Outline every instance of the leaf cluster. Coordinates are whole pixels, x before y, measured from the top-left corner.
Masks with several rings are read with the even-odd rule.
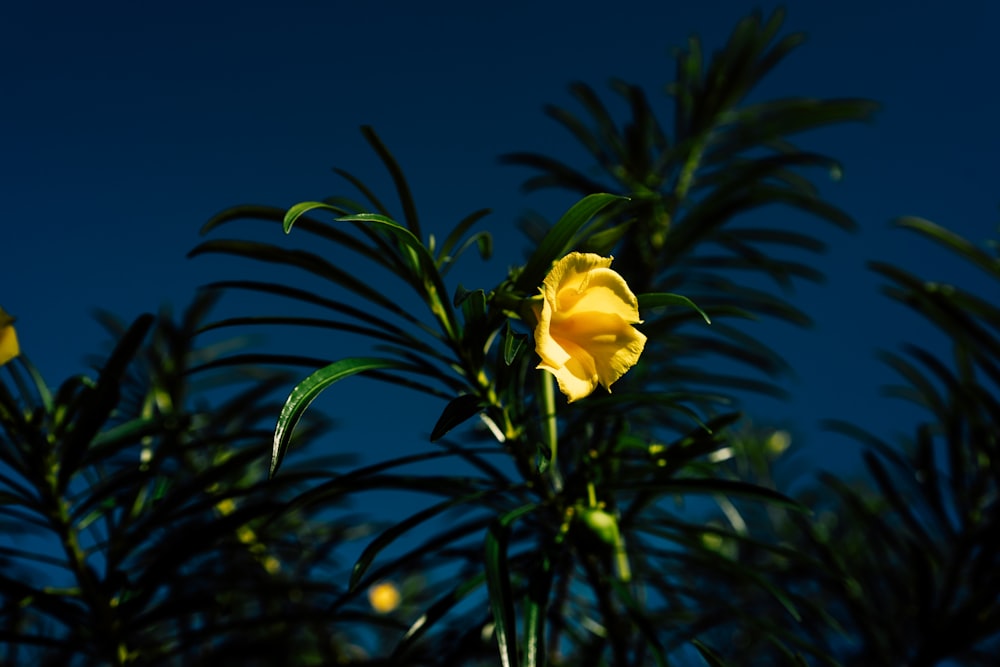
[[[213,300],[202,295],[177,322],[168,315],[143,315],[127,326],[106,315],[101,316],[118,341],[94,378],[84,375],[69,378],[54,392],[24,356],[4,369],[9,381],[0,383],[0,519],[5,537],[0,545],[0,660],[5,664],[107,664],[111,665],[276,664],[294,652],[303,664],[329,664],[352,654],[349,643],[338,632],[338,617],[326,610],[339,589],[325,578],[338,568],[332,552],[352,534],[364,530],[365,521],[323,518],[287,508],[288,499],[327,474],[291,469],[282,481],[267,485],[261,458],[270,445],[272,418],[280,406],[271,394],[286,381],[284,373],[211,368],[217,349],[192,344]],[[305,421],[299,435],[309,440],[325,428],[321,419]]]
[[[780,441],[745,426],[732,402],[741,391],[780,393],[781,356],[746,332],[746,321],[767,317],[808,324],[783,291],[800,281],[822,279],[807,257],[826,248],[817,231],[756,224],[758,208],[779,205],[849,230],[850,217],[823,198],[807,169],[841,173],[838,162],[792,143],[805,132],[871,118],[875,105],[856,99],[754,101],[755,88],[803,41],[799,34],[780,36],[783,13],[748,16],[706,63],[696,37],[677,53],[669,116],[661,119],[640,86],[614,81],[630,117],[619,123],[597,93],[582,83],[570,88],[585,114],[546,109],[594,158],[597,176],[535,152],[510,154],[503,160],[535,170],[526,188],[557,187],[582,197],[553,224],[524,225],[534,244],[524,263],[491,289],[449,288],[450,271],[473,248],[486,260],[493,249],[489,232],[474,230],[488,211],[470,212],[440,238],[426,230],[401,166],[371,128],[361,130],[394,186],[393,205],[348,170],[333,170],[357,192],[282,208],[253,205],[228,208],[203,226],[206,236],[260,222],[293,234],[284,241],[208,238],[190,256],[235,256],[253,271],[263,264],[290,269],[289,280],[229,279],[210,284],[181,317],[144,315],[128,326],[103,316],[117,343],[94,377],[72,377],[53,392],[25,358],[7,365],[0,391],[0,518],[10,539],[0,542],[0,659],[9,664],[278,664],[514,665],[821,664],[989,664],[1000,634],[998,563],[1000,313],[989,298],[875,262],[889,296],[924,316],[952,341],[949,360],[918,344],[883,356],[906,383],[892,392],[921,406],[927,417],[899,448],[841,421],[830,426],[866,444],[867,488],[829,477],[798,502],[784,495],[773,468],[783,455]],[[558,406],[550,378],[537,370],[531,343],[533,299],[552,262],[574,249],[610,254],[638,296],[649,344],[640,363],[609,393]],[[427,446],[363,465],[313,454],[318,443],[340,447],[308,406],[327,387],[360,374],[440,401],[440,412],[427,418]],[[222,332],[264,329],[350,334],[367,347],[359,356],[307,356],[202,342]],[[901,222],[999,279],[999,258],[924,220]],[[406,498],[403,515],[382,522],[346,509],[380,493]],[[257,312],[208,320],[216,295],[237,292],[254,297]],[[400,607],[377,613],[363,595],[385,581],[400,591]],[[274,397],[302,367],[310,370],[283,403]],[[737,372],[708,372],[708,360]]]
[[[762,206],[781,203],[848,229],[852,224],[797,170],[817,166],[840,169],[831,159],[798,149],[788,138],[809,129],[869,118],[875,107],[861,100],[783,100],[747,105],[752,88],[801,41],[797,35],[775,40],[783,17],[778,13],[765,22],[755,14],[739,24],[728,44],[703,68],[698,40],[678,55],[673,131],[670,138],[639,87],[617,82],[612,87],[626,99],[633,117],[620,130],[593,90],[579,84],[572,89],[594,121],[593,129],[562,110],[548,109],[594,156],[609,179],[594,181],[546,157],[521,153],[505,159],[542,171],[527,187],[559,186],[584,197],[553,225],[529,231],[534,247],[524,263],[492,290],[446,290],[445,276],[463,249],[489,250],[488,234],[470,232],[481,211],[458,222],[440,245],[422,227],[410,189],[397,162],[370,128],[361,130],[390,175],[401,215],[394,217],[385,200],[348,171],[334,170],[357,190],[363,201],[337,196],[281,210],[247,205],[225,211],[205,225],[206,234],[236,220],[279,223],[311,240],[310,250],[233,239],[204,241],[191,255],[224,253],[297,269],[338,293],[330,298],[305,287],[242,280],[219,282],[210,287],[272,295],[325,312],[317,318],[256,315],[225,320],[207,328],[280,324],[350,332],[377,344],[368,356],[312,360],[317,369],[296,387],[280,415],[272,449],[271,474],[282,462],[298,420],[318,394],[339,380],[361,374],[447,400],[430,434],[436,448],[360,468],[309,489],[294,500],[295,506],[315,507],[360,493],[403,491],[433,500],[378,534],[357,558],[345,594],[334,607],[348,609],[367,587],[411,565],[421,571],[427,605],[396,644],[389,659],[401,664],[468,664],[495,640],[503,664],[662,664],[689,649],[712,661],[713,651],[696,637],[754,614],[733,605],[719,607],[685,579],[664,572],[700,571],[764,590],[797,620],[795,604],[761,575],[723,559],[682,507],[687,497],[797,506],[772,488],[718,475],[717,463],[730,447],[728,430],[739,418],[729,407],[732,390],[778,391],[773,384],[737,375],[714,375],[684,360],[710,352],[771,376],[784,368],[779,356],[724,319],[773,316],[803,324],[807,318],[781,298],[728,277],[733,272],[755,271],[781,287],[820,276],[804,264],[773,258],[769,245],[816,253],[824,246],[807,233],[734,226],[734,220]],[[554,408],[551,385],[535,371],[530,346],[531,300],[553,261],[573,249],[617,254],[619,267],[640,296],[651,344],[645,360],[612,395],[590,397],[585,407]],[[327,241],[370,264],[364,278],[312,250]],[[407,465],[461,460],[472,472],[464,476],[409,472]],[[281,355],[241,355],[218,363],[308,364],[310,359]],[[415,309],[374,288],[382,275],[407,286]],[[488,598],[489,615],[455,616],[456,608]],[[452,442],[452,431],[476,418],[479,426]],[[693,327],[702,319],[716,322],[708,332]],[[774,642],[795,641],[788,631]],[[333,214],[331,224],[311,216]]]
[[[759,533],[768,534],[801,558],[797,560],[758,550],[734,549],[729,554],[743,566],[767,576],[801,610],[802,622],[795,634],[804,652],[819,664],[992,665],[1000,644],[1000,581],[997,577],[1000,481],[998,438],[1000,431],[1000,376],[996,375],[1000,348],[1000,313],[988,297],[952,284],[929,281],[892,264],[874,260],[870,267],[887,280],[883,293],[917,312],[946,337],[951,353],[945,357],[923,344],[911,343],[880,355],[903,382],[887,388],[889,394],[918,405],[924,416],[895,444],[841,419],[826,422],[831,433],[849,437],[863,444],[866,477],[852,481],[827,474],[801,499],[815,510],[812,517],[779,512],[744,522]],[[918,234],[987,274],[989,285],[1000,279],[1000,266],[994,241],[990,252],[927,220],[905,217],[898,226]],[[740,665],[747,654],[769,664],[784,657],[772,647],[775,631],[766,625],[742,624],[737,634],[741,651],[730,656]],[[758,608],[764,618],[780,612],[780,606],[746,589],[737,596],[738,604]],[[764,479],[771,475],[772,461],[764,457],[744,477]],[[750,450],[762,451],[760,440]]]

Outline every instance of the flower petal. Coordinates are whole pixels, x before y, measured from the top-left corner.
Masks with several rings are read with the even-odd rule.
[[[595,269],[578,289],[564,287],[558,294],[559,311],[567,316],[580,311],[593,311],[617,314],[630,323],[640,323],[638,311],[638,300],[620,275],[609,269]]]
[[[587,368],[583,360],[577,357],[571,357],[566,364],[556,367],[541,363],[537,368],[550,372],[554,375],[563,394],[567,396],[569,402],[573,402],[590,394],[596,389],[599,381],[597,374]]]
[[[613,258],[603,258],[596,254],[574,252],[555,263],[543,283],[543,293],[547,301],[555,299],[559,291],[566,288],[579,289],[581,284],[588,279],[589,273],[596,269],[601,268],[606,269],[610,267]]]
[[[550,334],[557,345],[566,350],[575,358],[585,358],[592,361],[592,368],[600,382],[606,389],[636,363],[644,348],[646,337],[618,314],[596,311],[590,311],[559,319],[550,326]]]

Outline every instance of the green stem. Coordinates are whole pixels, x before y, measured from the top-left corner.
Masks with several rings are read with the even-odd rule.
[[[112,665],[125,665],[128,660],[128,652],[126,644],[118,637],[118,629],[112,603],[100,590],[100,585],[86,561],[86,555],[79,542],[77,534],[70,515],[67,502],[53,494],[53,511],[51,517],[58,533],[71,570],[75,576],[80,592],[94,614],[95,629]]]
[[[700,163],[705,147],[705,140],[703,139],[693,146],[686,160],[678,177],[674,191],[677,201],[679,202],[685,199],[693,181],[694,175]]]
[[[57,535],[66,558],[66,564],[74,576],[81,600],[88,608],[91,631],[110,666],[120,667],[128,663],[128,648],[121,634],[114,601],[103,588],[97,574],[87,561],[87,552],[80,543],[78,529],[72,517],[72,503],[65,496],[59,481],[59,464],[56,452],[50,450],[40,462],[41,466],[39,470],[45,483],[41,489],[45,515],[53,532]]]
[[[549,372],[542,371],[541,392],[543,415],[543,432],[546,446],[550,452],[549,463],[554,466],[557,458],[558,439],[557,432],[557,422],[553,383],[553,376]]]
[[[555,397],[553,377],[550,373],[542,370],[541,389],[540,394],[541,402],[544,443],[549,452],[549,459],[548,472],[553,488],[557,493],[561,491],[563,484],[557,465],[558,443],[558,427],[555,403]]]
[[[632,579],[630,566],[627,552],[622,534],[621,534],[620,525],[614,547],[618,578],[620,581],[626,584],[630,583]]]

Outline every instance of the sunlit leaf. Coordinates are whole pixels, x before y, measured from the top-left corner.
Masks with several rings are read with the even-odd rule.
[[[578,230],[603,208],[616,201],[621,201],[623,197],[607,194],[593,194],[585,197],[571,207],[549,231],[531,256],[515,283],[515,287],[518,291],[534,294],[549,269],[552,262],[566,254],[570,249],[570,244]]]
[[[291,439],[294,428],[312,401],[324,390],[340,380],[355,374],[376,369],[397,368],[403,365],[396,360],[377,358],[348,358],[333,363],[316,371],[298,384],[293,390],[284,404],[275,429],[272,453],[268,476],[273,477],[281,463]]]
[[[709,316],[690,299],[682,295],[667,293],[651,293],[638,295],[638,298],[640,311],[646,311],[660,307],[677,305],[693,309],[700,314],[707,324],[712,324]]]

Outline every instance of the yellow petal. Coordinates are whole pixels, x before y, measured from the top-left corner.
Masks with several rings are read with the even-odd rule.
[[[20,354],[19,344],[14,327],[8,325],[0,329],[0,366],[5,364]]]
[[[606,389],[636,363],[644,347],[646,337],[618,315],[591,311],[566,318],[552,324],[550,331],[552,338],[566,350],[579,350],[571,355],[575,357],[590,360],[586,367],[592,370],[599,381]]]
[[[591,311],[617,314],[629,323],[641,323],[638,314],[638,301],[621,276],[610,269],[595,269],[579,289],[563,288],[559,293],[558,309],[567,316],[577,312]]]
[[[535,329],[535,335],[536,351],[544,363],[553,367],[559,367],[565,364],[571,357],[568,351],[559,344],[550,334],[552,316],[553,312],[550,303],[546,301],[538,314],[538,323]]]
[[[588,395],[594,391],[598,385],[599,381],[596,365],[593,359],[588,353],[571,342],[564,342],[565,347],[558,348],[566,351],[567,361],[561,364],[554,365],[543,362],[537,368],[548,371],[554,375],[563,394],[572,402]]]
[[[554,298],[561,289],[569,288],[578,289],[587,278],[592,270],[602,268],[607,269],[611,266],[612,258],[604,258],[592,253],[586,253],[572,252],[554,264],[543,283],[543,293],[547,301]]]

